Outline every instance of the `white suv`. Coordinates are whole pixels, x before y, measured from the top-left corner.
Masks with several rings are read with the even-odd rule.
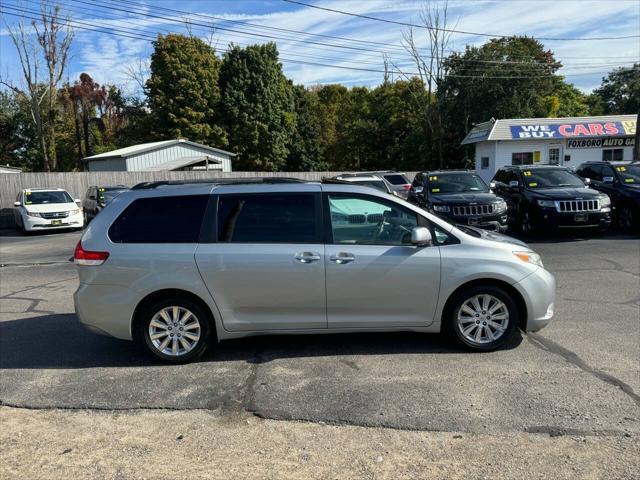
[[[79,200],[74,200],[67,191],[59,188],[55,189],[47,189],[36,188],[22,190],[18,195],[14,204],[14,213],[16,228],[23,232],[30,232],[39,230],[83,228],[84,222],[82,211],[78,205]]]

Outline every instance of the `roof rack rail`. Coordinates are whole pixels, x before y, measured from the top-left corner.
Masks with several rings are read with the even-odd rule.
[[[204,179],[182,180],[166,180],[160,181],[144,182],[134,185],[131,190],[153,189],[162,186],[200,184],[223,185],[261,184],[275,184],[298,183],[307,183],[306,180],[290,177],[247,177],[245,178],[220,178]]]

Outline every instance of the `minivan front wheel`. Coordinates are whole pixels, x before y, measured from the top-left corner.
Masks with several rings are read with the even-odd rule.
[[[504,344],[511,335],[519,322],[517,306],[509,294],[499,287],[487,285],[488,286],[477,286],[464,291],[458,292],[453,300],[450,312],[449,329],[459,343],[466,347],[474,350],[485,351],[495,350]]]
[[[147,348],[153,355],[166,363],[176,364],[189,362],[202,354],[206,350],[209,333],[209,318],[199,305],[189,300],[176,298],[159,301],[150,306],[146,309],[140,325],[142,337]]]

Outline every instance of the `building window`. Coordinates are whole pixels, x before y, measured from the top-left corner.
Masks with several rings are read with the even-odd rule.
[[[623,149],[606,149],[602,151],[602,157],[603,161],[622,161],[623,159]]]
[[[558,165],[560,160],[560,148],[556,147],[552,148],[549,148],[549,164],[554,165]]]
[[[489,157],[481,157],[481,169],[488,169],[489,167]]]
[[[533,163],[533,152],[516,152],[512,154],[512,165],[524,165]]]

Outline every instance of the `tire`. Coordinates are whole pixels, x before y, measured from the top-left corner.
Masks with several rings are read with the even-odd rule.
[[[530,236],[534,234],[534,226],[529,212],[525,210],[520,217],[520,229],[521,233],[527,236]]]
[[[155,301],[147,306],[142,313],[138,325],[138,338],[141,338],[149,353],[166,364],[180,364],[187,363],[197,358],[204,353],[208,345],[211,327],[210,315],[197,303],[187,298],[181,297],[172,297]]]
[[[445,325],[448,332],[457,343],[467,349],[475,351],[491,351],[499,348],[506,343],[513,334],[519,324],[519,314],[517,306],[511,295],[501,288],[493,285],[478,285],[457,292],[451,300]],[[482,304],[485,298],[489,300],[488,304]],[[476,309],[474,298],[478,301]],[[495,339],[491,340],[492,335]]]
[[[630,233],[634,231],[636,224],[637,220],[636,215],[633,209],[630,205],[622,205],[619,209],[617,214],[618,226],[621,231],[625,233]]]

